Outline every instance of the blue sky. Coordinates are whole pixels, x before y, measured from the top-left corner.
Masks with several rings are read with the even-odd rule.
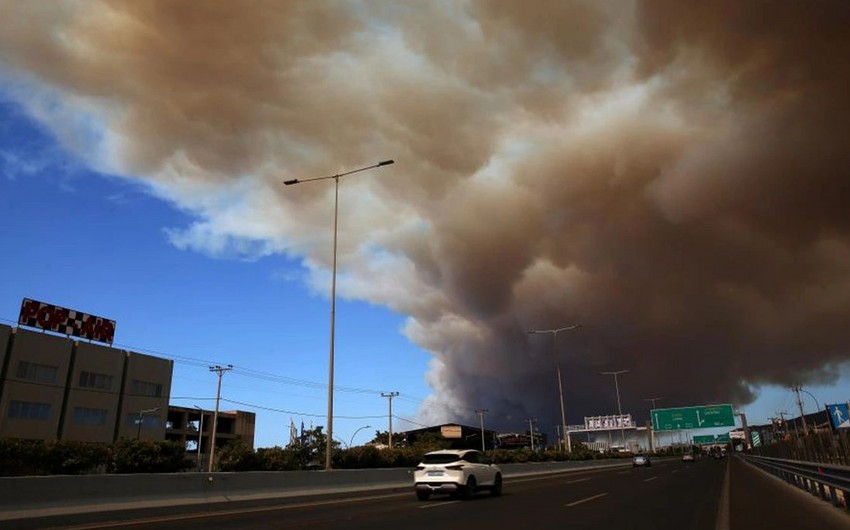
[[[117,345],[175,359],[173,404],[211,406],[216,384],[210,364],[234,364],[223,380],[223,407],[257,411],[257,446],[286,443],[289,421],[325,424],[333,199],[332,180],[284,188],[282,180],[324,176],[394,158],[395,164],[343,178],[340,188],[339,271],[337,289],[335,434],[344,442],[363,425],[386,429],[387,401],[380,392],[401,391],[393,403],[397,430],[446,421],[477,422],[475,409],[488,409],[487,424],[521,431],[532,416],[551,434],[559,416],[552,353],[562,366],[568,421],[611,412],[617,407],[610,379],[598,372],[631,369],[620,381],[623,410],[645,418],[648,398],[662,395],[664,407],[756,400],[743,408],[754,424],[795,407],[789,386],[798,381],[822,403],[850,399],[850,245],[846,185],[850,162],[846,147],[846,79],[827,63],[811,62],[834,51],[824,34],[843,39],[846,30],[831,13],[768,13],[781,19],[750,35],[735,32],[765,13],[655,12],[652,2],[627,10],[614,1],[562,6],[465,2],[252,3],[231,11],[227,2],[10,2],[0,25],[0,207],[7,250],[0,261],[0,318],[14,322],[24,296],[115,319]],[[556,344],[526,332],[577,324],[584,326]],[[700,23],[707,15],[720,17],[714,26]]]
[[[194,219],[178,208],[155,197],[138,182],[89,171],[14,104],[5,100],[0,107],[0,153],[4,159],[0,187],[0,219],[5,228],[7,249],[0,264],[5,281],[0,284],[0,316],[7,325],[16,322],[22,298],[28,297],[117,320],[115,346],[175,359],[171,404],[213,408],[217,378],[206,365],[229,363],[242,370],[225,373],[222,389],[223,409],[252,410],[258,414],[256,440],[259,447],[288,443],[289,422],[326,425],[330,301],[304,284],[300,262],[278,255],[255,259],[215,258],[170,244],[166,230],[185,227]],[[345,389],[336,391],[334,435],[347,443],[358,427],[373,425],[359,432],[354,443],[367,441],[375,430],[387,430],[388,401],[379,392],[403,391],[403,395],[393,400],[394,416],[415,420],[419,404],[430,393],[423,380],[429,357],[399,333],[405,317],[369,303],[337,298],[335,386]],[[419,427],[396,419],[394,430]]]

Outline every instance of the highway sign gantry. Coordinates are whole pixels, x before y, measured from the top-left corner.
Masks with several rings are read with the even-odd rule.
[[[656,432],[661,431],[723,427],[735,427],[734,411],[730,404],[719,404],[717,405],[709,405],[661,409],[655,409],[651,410],[653,428]]]
[[[693,436],[693,443],[696,445],[705,445],[730,443],[731,439],[729,434],[716,434],[714,435],[697,435]]]

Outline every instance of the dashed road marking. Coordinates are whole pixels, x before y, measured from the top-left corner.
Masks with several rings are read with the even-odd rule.
[[[418,508],[422,509],[438,507],[453,504],[461,502],[459,501],[447,501],[443,502],[432,504],[421,506]]]
[[[607,493],[602,493],[590,497],[569,503],[564,506],[568,507],[572,507],[583,503],[588,502],[607,495]]]

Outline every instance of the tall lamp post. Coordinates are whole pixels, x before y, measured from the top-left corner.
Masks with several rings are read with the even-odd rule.
[[[140,439],[141,429],[143,423],[144,415],[154,413],[159,411],[161,409],[158,407],[150,409],[142,410],[139,411],[139,416],[137,422],[137,439]]]
[[[335,299],[337,254],[339,179],[344,176],[355,173],[393,164],[395,160],[385,160],[376,164],[333,175],[306,179],[293,179],[284,181],[284,185],[290,185],[321,180],[334,179],[335,185],[334,216],[333,246],[331,303],[330,318],[330,335],[328,393],[327,434],[325,453],[325,470],[331,470],[331,465],[333,430],[333,392],[334,370],[334,343],[335,321]]]
[[[564,446],[567,452],[571,452],[571,441],[565,418],[564,400],[563,396],[561,372],[556,353],[556,341],[558,333],[575,329],[580,328],[582,324],[578,324],[570,326],[555,329],[543,330],[529,330],[528,334],[544,334],[549,333],[553,335],[552,346],[552,353],[556,368],[559,392],[560,402],[561,421],[562,433],[564,440]]]
[[[364,425],[366,426],[359,427],[353,434],[349,443],[349,449],[353,444],[353,442],[354,438],[360,430],[368,428],[371,428],[371,425]]]
[[[624,427],[623,424],[622,412],[620,404],[620,397],[618,385],[618,375],[629,372],[629,370],[621,370],[617,371],[605,372],[600,372],[600,375],[613,375],[614,377],[616,393],[618,409],[619,419],[621,427],[621,439],[622,447],[625,451],[626,448],[625,443]]]
[[[194,408],[198,409],[200,415],[198,435],[197,461],[198,467],[198,472],[202,471],[201,463],[203,430],[204,410],[200,407],[194,404]]]

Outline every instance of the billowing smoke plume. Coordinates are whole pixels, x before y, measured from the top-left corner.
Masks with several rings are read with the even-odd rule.
[[[328,212],[330,186],[281,187],[281,179],[317,176],[394,157],[397,165],[345,181],[339,251],[342,293],[383,304],[410,316],[407,336],[435,355],[428,378],[437,398],[471,420],[473,408],[488,408],[500,417],[548,414],[553,425],[558,417],[553,353],[561,365],[570,418],[612,412],[612,383],[597,372],[630,368],[624,410],[640,411],[643,398],[664,393],[665,403],[749,402],[760,383],[830,382],[830,368],[850,358],[850,32],[850,4],[842,0],[717,2],[647,1],[320,2],[132,1],[1,2],[0,56],[10,92],[72,149],[96,168],[149,182],[155,193],[197,214],[197,224],[170,233],[174,245],[214,254],[286,252],[303,258],[317,285],[325,286],[330,257]],[[553,337],[526,332],[578,324],[584,327]]]

